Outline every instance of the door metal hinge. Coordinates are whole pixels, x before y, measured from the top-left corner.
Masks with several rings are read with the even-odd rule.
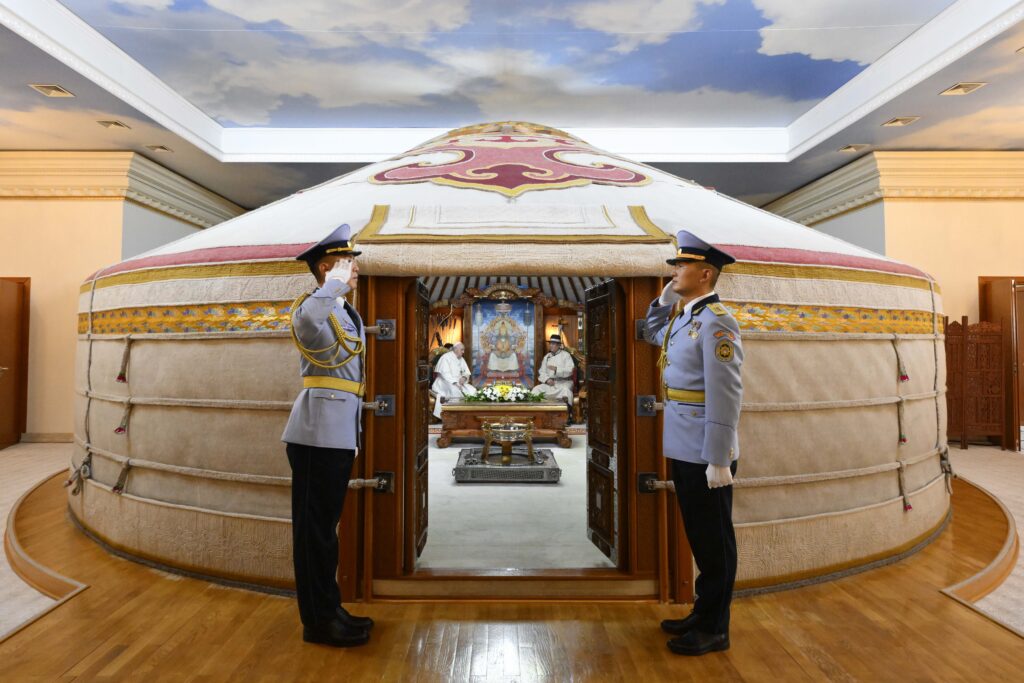
[[[664,410],[664,404],[657,401],[656,395],[636,395],[636,415],[641,417],[656,416],[658,410]]]
[[[376,395],[373,401],[369,401],[363,402],[363,410],[373,410],[375,416],[388,417],[395,415],[395,395]]]
[[[635,339],[641,341],[649,341],[646,329],[646,321],[645,317],[640,319],[635,319]]]
[[[348,484],[349,489],[371,488],[377,493],[394,493],[394,479],[395,477],[393,472],[377,471],[372,479],[351,479]]]
[[[660,490],[675,491],[675,486],[673,480],[658,480],[656,473],[650,472],[642,472],[638,474],[638,489],[640,494],[650,494],[655,493]]]
[[[365,331],[368,334],[375,334],[378,341],[394,341],[396,338],[396,329],[397,327],[395,319],[377,319],[375,325],[370,326],[366,326]]]

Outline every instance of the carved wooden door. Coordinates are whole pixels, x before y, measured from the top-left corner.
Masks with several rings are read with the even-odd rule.
[[[406,500],[407,558],[406,571],[412,571],[416,560],[421,554],[427,541],[428,519],[428,455],[430,406],[428,393],[431,374],[429,359],[429,299],[427,287],[417,280],[408,299],[410,308],[407,319],[414,324],[413,338],[409,347],[411,356],[408,367],[414,369],[414,380],[410,384],[410,393],[406,418],[406,447],[407,496]]]
[[[616,564],[620,564],[619,551],[621,544],[622,515],[618,504],[620,452],[623,431],[621,422],[622,400],[619,390],[617,360],[623,346],[616,311],[616,284],[611,279],[587,290],[585,300],[587,415],[588,436],[587,453],[587,494],[588,538]]]

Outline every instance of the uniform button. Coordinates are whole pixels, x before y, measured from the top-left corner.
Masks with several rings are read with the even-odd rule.
[[[335,394],[333,392],[330,396],[330,398],[334,399],[335,398]]]
[[[666,361],[666,366],[672,365],[670,361]]]
[[[670,346],[673,345],[674,345],[674,340],[670,341]]]
[[[691,412],[691,416],[696,417],[698,414],[696,410],[692,410]]]

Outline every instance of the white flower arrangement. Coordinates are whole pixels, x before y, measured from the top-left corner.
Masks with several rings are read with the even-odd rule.
[[[515,384],[489,384],[480,389],[476,395],[472,397],[467,397],[466,400],[473,401],[500,402],[507,402],[511,403],[520,402],[534,402],[542,400],[540,396],[531,392],[523,386]]]

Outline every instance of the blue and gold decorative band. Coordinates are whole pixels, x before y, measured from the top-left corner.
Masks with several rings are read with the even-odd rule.
[[[289,329],[292,300],[233,304],[210,304],[121,308],[93,313],[93,334],[193,333],[224,332],[285,331]],[[851,307],[772,304],[726,301],[725,305],[737,320],[742,330],[772,332],[922,334],[933,334],[936,318],[930,311],[882,309]],[[78,330],[81,335],[88,332],[88,313],[79,313]]]
[[[196,333],[286,331],[290,329],[290,317],[292,300],[283,301],[166,306],[134,307],[92,312],[93,334]],[[89,313],[79,313],[78,332],[83,335],[88,332]]]

